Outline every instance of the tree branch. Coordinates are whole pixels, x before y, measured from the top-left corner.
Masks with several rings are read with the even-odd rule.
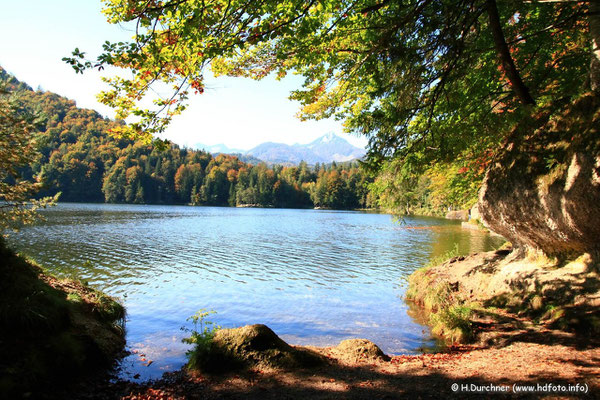
[[[515,65],[503,33],[495,0],[486,0],[487,12],[488,12],[490,28],[491,29],[497,53],[500,60],[502,69],[508,78],[512,88],[522,103],[531,105],[536,104],[527,87],[522,80],[520,75]]]

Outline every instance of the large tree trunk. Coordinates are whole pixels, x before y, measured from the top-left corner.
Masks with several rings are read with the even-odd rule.
[[[520,75],[515,65],[503,33],[495,0],[487,0],[486,3],[489,22],[498,56],[500,60],[502,68],[508,79],[513,90],[523,104],[536,104],[530,93],[529,90],[522,80]]]
[[[590,68],[590,85],[592,90],[596,92],[600,92],[600,0],[591,0],[589,4],[589,12],[588,17],[589,29],[591,37],[592,46],[592,50]]]

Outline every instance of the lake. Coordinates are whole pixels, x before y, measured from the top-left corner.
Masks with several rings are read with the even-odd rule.
[[[120,363],[120,376],[131,379],[139,373],[139,379],[158,378],[163,372],[179,369],[184,363],[187,346],[180,341],[187,334],[179,328],[191,325],[185,320],[201,308],[217,311],[209,319],[222,327],[233,327],[263,322],[289,343],[322,346],[335,345],[343,339],[357,337],[370,339],[390,354],[415,353],[436,345],[427,328],[412,319],[403,298],[406,277],[433,257],[458,247],[460,253],[478,252],[498,247],[503,240],[480,232],[461,229],[459,222],[441,219],[408,217],[398,223],[387,214],[347,211],[166,206],[90,204],[62,204],[42,212],[47,220],[10,234],[8,241],[13,247],[45,266],[56,275],[81,279],[121,300],[127,309],[126,329],[128,349],[133,352]],[[148,366],[141,360],[142,356],[154,362]]]

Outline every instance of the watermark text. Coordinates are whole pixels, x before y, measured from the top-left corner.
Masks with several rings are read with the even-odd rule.
[[[563,384],[550,383],[539,383],[529,384],[515,383],[511,385],[507,384],[493,384],[471,383],[452,383],[451,388],[452,392],[475,393],[546,393],[550,394],[567,393],[575,394],[580,393],[587,394],[589,390],[587,383]]]

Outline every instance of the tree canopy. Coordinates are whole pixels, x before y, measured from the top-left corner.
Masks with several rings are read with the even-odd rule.
[[[302,102],[302,118],[322,118],[334,116],[343,120],[348,131],[366,135],[369,139],[370,160],[376,164],[384,158],[420,153],[417,164],[463,156],[475,158],[497,145],[509,126],[534,105],[541,106],[578,94],[589,75],[591,44],[589,35],[587,2],[502,1],[498,4],[493,0],[330,0],[326,1],[166,0],[105,0],[105,13],[111,23],[135,23],[136,32],[132,42],[105,43],[103,53],[93,62],[77,49],[68,61],[78,71],[110,65],[131,71],[130,77],[115,76],[108,79],[111,89],[100,94],[100,100],[116,109],[118,118],[137,117],[136,121],[114,133],[148,138],[163,131],[174,115],[182,111],[191,92],[203,93],[205,67],[210,66],[214,73],[262,78],[272,73],[281,78],[291,71],[306,77],[303,87],[292,93],[291,97]],[[154,99],[156,108],[147,109],[139,104],[156,81],[173,86],[168,97]]]
[[[22,224],[31,223],[35,218],[37,209],[54,203],[58,197],[58,192],[55,196],[38,199],[32,199],[43,186],[39,175],[28,174],[26,168],[39,158],[34,137],[36,131],[35,120],[33,116],[22,109],[14,91],[18,83],[3,79],[6,72],[0,68],[0,231],[6,228],[16,229]]]
[[[164,150],[128,139],[111,137],[107,132],[123,126],[122,122],[112,121],[91,110],[78,108],[75,102],[50,92],[36,91],[7,74],[0,68],[0,85],[11,86],[10,98],[0,95],[0,173],[0,200],[14,201],[18,193],[23,202],[31,196],[54,196],[60,192],[62,201],[91,202],[183,204],[229,206],[246,205],[265,207],[322,207],[344,209],[363,208],[368,206],[368,185],[371,181],[356,162],[335,163],[310,166],[304,161],[297,166],[250,164],[241,156],[223,154],[215,155],[174,145]],[[37,123],[28,122],[26,116],[37,115]],[[22,204],[21,211],[30,211],[29,205]]]

